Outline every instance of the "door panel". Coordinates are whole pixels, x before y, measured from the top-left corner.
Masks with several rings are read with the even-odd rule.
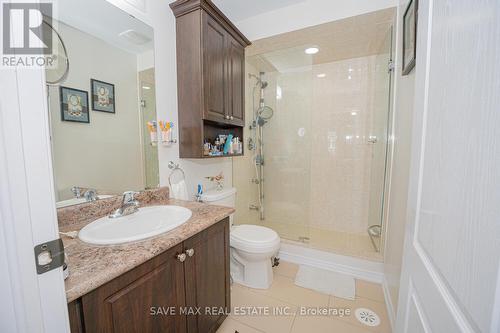
[[[228,114],[232,117],[231,122],[236,125],[244,126],[244,98],[245,94],[244,90],[245,86],[245,62],[244,49],[235,39],[228,35],[228,66],[229,80],[228,78],[229,92],[229,106]]]
[[[227,113],[226,106],[227,82],[227,68],[226,63],[227,59],[226,44],[226,36],[227,32],[212,18],[207,14],[203,12],[203,68],[204,74],[203,78],[205,106],[204,109],[204,119],[219,121],[223,120]]]
[[[203,313],[206,307],[216,307],[217,310],[224,311],[228,310],[230,306],[229,248],[229,220],[225,219],[201,233],[191,238],[184,242],[185,252],[190,249],[194,250],[193,256],[187,258],[185,262],[186,294],[186,302],[188,306],[197,307],[202,307],[202,312],[200,316],[188,316],[188,332],[199,333],[215,331],[226,317],[225,313],[217,313],[213,315]]]
[[[186,331],[186,317],[179,315],[179,308],[185,305],[184,284],[184,265],[176,259],[176,255],[182,251],[182,246],[178,245],[174,248],[131,271],[100,287],[82,298],[85,326],[86,332],[168,332],[177,333]],[[175,307],[176,315],[170,315],[169,313],[161,314],[156,310],[161,307],[163,312],[170,307]]]
[[[431,332],[498,332],[500,297],[499,289],[500,217],[500,139],[498,134],[500,95],[500,68],[498,64],[496,46],[500,45],[499,20],[500,2],[483,0],[474,1],[458,0],[451,5],[447,2],[431,0],[420,0],[419,4],[415,107],[410,187],[408,205],[409,209],[397,327],[396,332],[413,332],[415,318],[423,318],[421,327]]]

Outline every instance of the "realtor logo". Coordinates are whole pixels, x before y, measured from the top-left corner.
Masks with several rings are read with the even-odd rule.
[[[51,27],[52,9],[52,3],[3,3],[2,9],[3,33],[3,55],[45,55],[52,54],[52,34],[46,25],[43,30],[43,23],[44,19]]]

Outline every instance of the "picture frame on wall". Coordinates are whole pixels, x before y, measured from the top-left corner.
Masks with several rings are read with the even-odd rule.
[[[416,37],[417,29],[418,7],[418,0],[410,0],[408,5],[403,16],[403,39],[402,62],[402,75],[408,75],[412,71],[415,66],[416,58]]]
[[[111,113],[115,113],[116,111],[115,104],[116,100],[115,93],[115,88],[114,84],[109,83],[95,79],[91,79],[91,86],[92,106],[92,110],[97,111]]]
[[[88,92],[81,90],[68,87],[60,86],[60,98],[61,120],[64,121],[86,123],[90,123],[89,107],[88,100]]]

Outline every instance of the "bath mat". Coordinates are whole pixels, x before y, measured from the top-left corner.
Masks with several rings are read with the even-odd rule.
[[[295,279],[295,285],[310,289],[337,297],[351,300],[355,300],[355,279],[348,275],[326,270],[303,265],[300,266]]]

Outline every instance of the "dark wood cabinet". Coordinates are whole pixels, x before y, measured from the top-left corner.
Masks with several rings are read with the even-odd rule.
[[[227,218],[132,270],[74,301],[68,304],[71,332],[173,332],[177,333],[188,332],[215,332],[226,317],[230,307],[229,246],[229,223]]]
[[[229,223],[218,224],[204,232],[193,237],[184,242],[186,253],[193,255],[185,262],[186,290],[191,291],[186,294],[186,304],[190,307],[197,307],[203,309],[210,309],[210,311],[203,311],[201,315],[195,316],[188,316],[188,332],[210,332],[213,327],[218,327],[226,317],[225,314],[229,312],[230,302],[230,293],[225,291],[230,290],[229,269],[229,247],[227,234],[229,234]]]
[[[205,103],[203,110],[203,119],[210,120],[217,122],[226,122],[226,117],[229,113],[229,109],[227,104],[228,90],[227,73],[226,50],[227,34],[224,28],[214,19],[209,15],[203,12],[203,76],[203,80]]]
[[[203,143],[212,133],[212,128],[220,128],[232,133],[238,131],[241,141],[243,132],[237,129],[244,126],[244,99],[245,65],[244,48],[251,44],[216,6],[209,0],[179,0],[170,4],[176,18],[177,44],[177,59],[179,126],[180,158],[203,158]]]
[[[229,35],[228,42],[228,89],[229,87],[228,102],[229,108],[228,113],[230,117],[230,123],[240,126],[244,126],[244,112],[245,108],[244,104],[245,88],[245,61],[244,48],[233,38]]]

